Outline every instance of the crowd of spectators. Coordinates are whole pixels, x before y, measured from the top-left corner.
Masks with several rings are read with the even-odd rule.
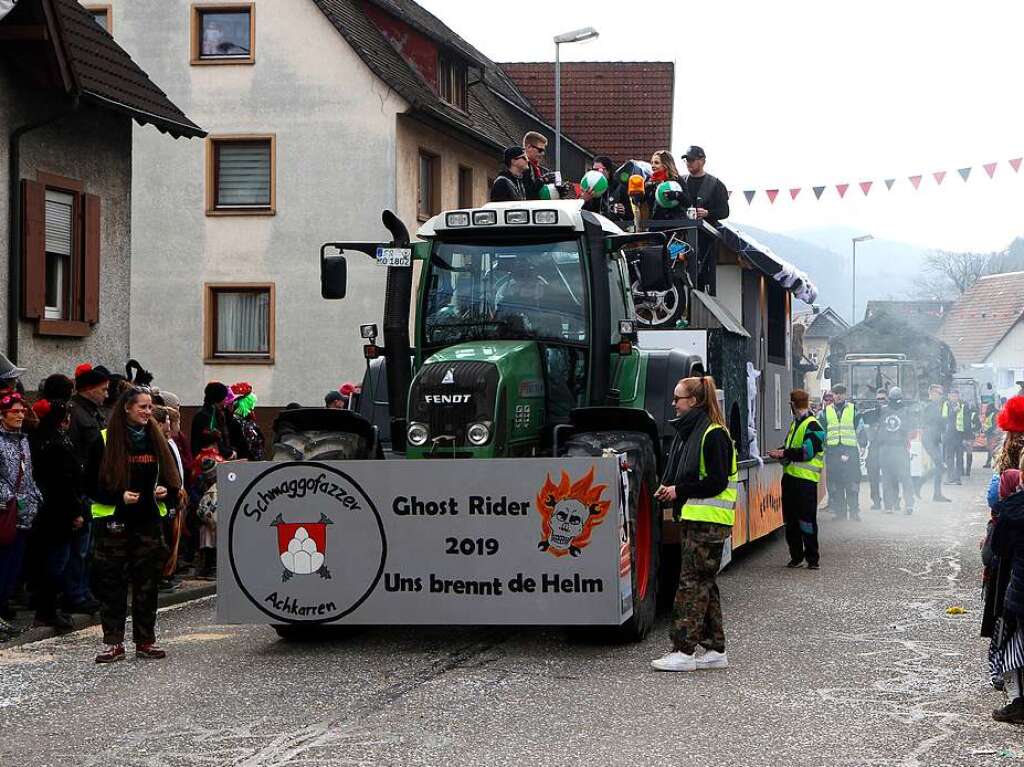
[[[101,613],[107,649],[96,660],[103,662],[121,658],[128,585],[135,593],[132,609],[137,654],[164,657],[147,627],[146,602],[151,602],[154,615],[158,592],[178,589],[183,578],[214,579],[216,575],[216,465],[227,460],[264,460],[265,440],[254,416],[257,400],[251,384],[211,382],[205,386],[203,407],[194,415],[188,435],[182,432],[181,401],[175,394],[153,385],[153,376],[133,359],[122,374],[86,362],[77,366],[71,376],[56,372],[38,384],[37,393],[29,398],[21,378],[24,372],[0,354],[0,642],[20,632],[13,621],[19,609],[33,609],[35,623],[66,632],[73,627],[71,615]]]

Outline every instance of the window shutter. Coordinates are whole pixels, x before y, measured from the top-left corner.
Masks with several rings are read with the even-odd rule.
[[[22,179],[22,317],[26,319],[37,319],[43,317],[45,305],[46,236],[45,223],[45,188],[43,184],[26,179]]]
[[[250,143],[246,142],[223,142],[218,145],[217,200],[218,206],[269,206],[271,201],[270,187],[271,165],[269,142]]]
[[[84,197],[85,222],[84,229],[84,247],[83,278],[84,282],[83,303],[83,318],[86,322],[94,324],[99,321],[99,308],[101,253],[101,204],[99,196],[87,193]]]

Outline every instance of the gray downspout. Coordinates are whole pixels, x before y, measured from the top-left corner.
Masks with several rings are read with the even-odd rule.
[[[20,126],[11,132],[9,138],[9,206],[10,212],[9,233],[8,292],[7,345],[6,357],[14,364],[18,363],[19,327],[21,307],[21,233],[20,142],[24,135],[34,130],[53,124],[76,111],[80,104],[79,97],[75,95],[69,108],[47,118]]]

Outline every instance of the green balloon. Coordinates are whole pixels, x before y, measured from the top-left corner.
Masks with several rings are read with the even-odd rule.
[[[595,197],[599,197],[607,191],[608,185],[607,179],[601,171],[591,170],[586,173],[581,180],[580,186],[583,191],[588,191]]]
[[[673,208],[679,206],[679,201],[675,199],[670,199],[666,197],[666,193],[673,191],[682,191],[682,187],[678,182],[670,180],[671,181],[665,181],[658,185],[655,191],[655,196],[657,204],[663,208]]]

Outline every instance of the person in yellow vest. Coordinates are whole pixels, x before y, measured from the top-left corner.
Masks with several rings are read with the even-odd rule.
[[[129,585],[132,593],[133,636],[136,658],[163,659],[167,653],[156,644],[155,629],[159,579],[168,555],[160,520],[168,515],[168,507],[177,504],[182,481],[166,439],[152,416],[153,402],[148,389],[132,386],[117,400],[107,427],[91,447],[86,475],[87,491],[92,501],[91,511],[94,524],[93,580],[94,592],[101,605],[100,611],[105,647],[96,657],[96,663],[108,663],[125,659],[124,639]]]
[[[949,391],[947,403],[943,405],[942,414],[946,422],[945,444],[947,449],[947,466],[950,473],[948,484],[962,485],[962,476],[969,476],[973,457],[973,441],[977,426],[975,410],[971,406],[962,400],[958,389],[953,388]]]
[[[662,671],[690,671],[728,667],[720,597],[716,579],[721,563],[724,546],[732,531],[738,488],[738,477],[736,451],[719,406],[715,381],[711,376],[684,378],[675,385],[672,402],[677,417],[671,422],[676,431],[661,483],[655,494],[657,501],[673,507],[674,519],[680,523],[681,551],[681,573],[675,598],[670,636],[672,651],[651,662],[654,669]],[[706,650],[702,656],[695,655],[698,644]]]
[[[836,519],[850,519],[859,521],[859,489],[861,478],[857,427],[859,418],[854,403],[846,401],[847,391],[844,385],[838,384],[832,388],[834,403],[824,408],[822,416],[825,422],[825,454],[827,471],[826,475],[831,509]]]
[[[783,447],[768,452],[768,456],[782,461],[784,466],[781,487],[786,539],[790,554],[789,568],[796,568],[806,561],[808,569],[819,570],[819,554],[817,512],[817,491],[824,463],[822,456],[825,436],[824,431],[817,420],[809,411],[809,397],[807,391],[796,389],[791,392],[790,405],[794,418]]]

